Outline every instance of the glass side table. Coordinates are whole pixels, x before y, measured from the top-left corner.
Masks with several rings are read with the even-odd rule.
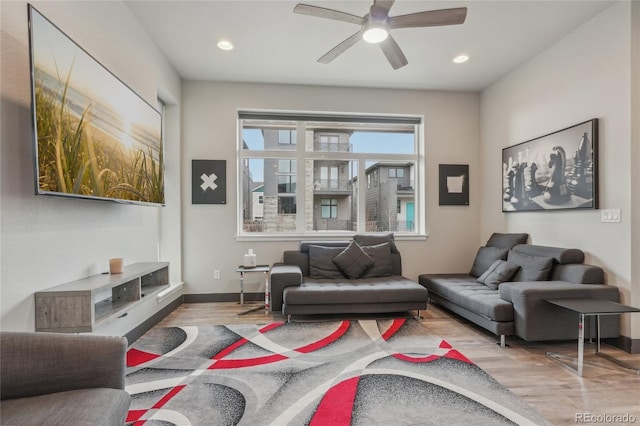
[[[640,312],[640,309],[607,300],[587,298],[576,298],[572,299],[545,299],[545,301],[558,306],[579,313],[578,326],[578,353],[576,358],[550,352],[545,353],[547,357],[558,362],[575,372],[581,377],[583,373],[584,357],[584,333],[585,317],[590,316],[596,316],[596,354],[640,376],[640,369],[606,354],[601,352],[600,329],[600,316],[605,315],[618,315],[626,313]],[[577,362],[577,368],[562,361],[564,360]]]
[[[267,313],[269,310],[269,279],[270,265],[258,265],[255,267],[251,267],[251,268],[240,265],[235,271],[240,274],[240,304],[244,306],[244,275],[248,273],[265,273],[265,303],[252,308],[239,314],[242,315],[264,308]]]

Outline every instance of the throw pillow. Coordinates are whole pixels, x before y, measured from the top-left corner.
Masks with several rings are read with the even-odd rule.
[[[309,274],[310,278],[317,278],[334,279],[345,278],[344,274],[341,272],[333,261],[333,259],[344,250],[344,247],[326,247],[313,245],[309,245]]]
[[[521,266],[502,260],[496,260],[476,281],[494,290],[498,290],[499,284],[510,280]]]
[[[493,233],[489,239],[486,244],[487,247],[497,247],[510,249],[517,245],[522,244],[526,244],[528,238],[528,234],[524,233]]]
[[[497,260],[507,260],[508,249],[496,247],[483,247],[485,246],[479,248],[475,258],[469,275],[476,277],[480,276]]]
[[[393,233],[389,233],[387,234],[355,234],[354,239],[361,247],[367,246],[371,246],[385,243],[389,243],[391,252],[394,253],[400,253],[396,247]]]
[[[521,268],[517,271],[512,280],[518,282],[539,281],[543,281],[548,280],[553,263],[553,258],[549,257],[532,256],[513,251],[509,251],[508,262],[520,265]]]
[[[373,264],[370,268],[366,270],[362,277],[368,278],[372,277],[389,276],[393,275],[390,244],[388,243],[384,243],[382,244],[367,246],[363,246],[362,249],[373,260]]]
[[[375,263],[367,253],[366,254],[356,241],[352,241],[346,249],[345,249],[332,260],[342,272],[348,277],[353,279],[358,278],[370,267]]]

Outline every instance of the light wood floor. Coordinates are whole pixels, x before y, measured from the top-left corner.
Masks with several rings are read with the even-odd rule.
[[[579,423],[598,424],[640,424],[640,376],[622,370],[601,357],[594,355],[594,345],[585,345],[585,361],[598,362],[601,366],[585,364],[584,375],[580,377],[553,361],[546,358],[544,354],[548,351],[574,356],[577,350],[577,342],[545,343],[529,343],[514,337],[507,340],[510,347],[503,349],[497,345],[495,336],[441,308],[431,304],[427,311],[423,311],[421,322],[431,331],[447,341],[491,375],[498,381],[536,409],[552,423],[558,425],[571,425]],[[209,303],[183,304],[159,323],[157,327],[192,325],[253,323],[257,324],[284,320],[283,315],[276,313],[266,314],[263,309],[244,315],[237,315],[251,306],[228,303]],[[631,354],[603,344],[602,351],[640,368],[640,354]],[[586,421],[588,415],[594,416],[631,416],[631,422],[626,423],[616,418],[610,417],[601,422]],[[583,422],[576,416],[582,416]]]

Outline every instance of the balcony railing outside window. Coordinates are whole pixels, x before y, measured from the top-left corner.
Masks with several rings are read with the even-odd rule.
[[[351,191],[353,183],[351,179],[315,179],[314,182],[314,191]]]
[[[315,142],[314,147],[315,152],[352,152],[352,144],[346,143],[319,142]]]

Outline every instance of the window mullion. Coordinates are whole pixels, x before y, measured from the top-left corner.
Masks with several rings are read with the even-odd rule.
[[[297,140],[296,151],[295,150],[297,164],[296,171],[296,197],[297,201],[296,220],[296,228],[297,232],[306,232],[306,226],[307,205],[306,194],[306,164],[305,155],[307,142],[306,137],[306,125],[304,121],[298,121],[296,127],[296,136]]]

